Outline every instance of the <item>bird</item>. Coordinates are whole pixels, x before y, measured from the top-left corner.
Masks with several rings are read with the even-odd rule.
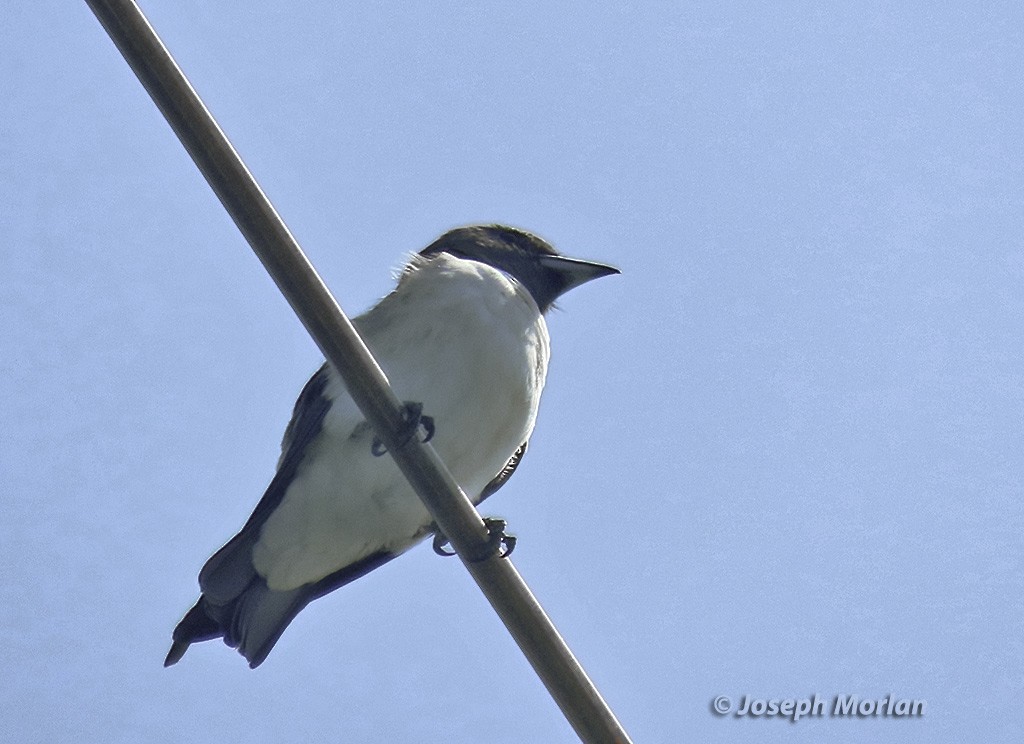
[[[521,229],[495,224],[452,228],[410,259],[398,276],[397,287],[353,322],[391,384],[414,418],[475,506],[505,484],[521,462],[534,428],[549,361],[550,343],[545,317],[561,295],[591,280],[621,272],[610,265],[562,256],[545,240]],[[164,666],[176,664],[192,643],[220,638],[243,655],[252,669],[262,664],[288,625],[307,604],[371,572],[437,531],[429,513],[381,445],[333,367],[325,362],[302,389],[285,432],[275,475],[243,528],[208,559],[199,574],[200,597],[175,628]]]

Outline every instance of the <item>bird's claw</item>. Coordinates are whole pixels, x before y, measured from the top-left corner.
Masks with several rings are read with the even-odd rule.
[[[498,518],[483,518],[489,534],[489,551],[496,552],[499,558],[506,558],[513,552],[517,543],[517,537],[506,533],[505,530],[507,524],[505,520]]]
[[[435,431],[434,418],[422,414],[423,404],[418,402],[407,402],[403,406],[403,417],[405,424],[404,428],[400,435],[400,446],[403,446],[411,440],[421,426],[424,430],[423,443],[429,442],[433,438]],[[375,436],[371,446],[371,453],[377,458],[387,453],[387,448],[379,437]]]
[[[433,551],[437,554],[444,557],[451,557],[457,554],[454,550],[447,550],[445,546],[451,545],[448,540],[441,532],[435,532],[433,539],[432,546]]]
[[[517,541],[516,536],[504,533],[508,522],[499,518],[487,517],[483,520],[488,532],[488,545],[482,556],[475,558],[474,562],[484,560],[494,554],[501,558],[506,558],[514,551]],[[446,537],[440,532],[435,532],[432,544],[433,551],[441,556],[448,557],[456,555],[456,551],[445,549],[450,543]]]

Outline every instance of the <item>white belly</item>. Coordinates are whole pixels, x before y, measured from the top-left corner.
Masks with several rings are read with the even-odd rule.
[[[397,289],[355,322],[400,399],[424,403],[424,414],[434,417],[436,432],[431,443],[473,501],[532,432],[548,362],[548,336],[543,318],[527,291],[491,267],[441,254],[403,277]],[[417,533],[432,520],[389,456],[375,458],[370,451],[372,434],[334,372],[326,394],[334,400],[324,422],[324,431],[310,447],[296,477],[277,510],[267,520],[254,550],[254,565],[272,589],[289,589],[318,579],[378,550],[401,551],[411,545]]]

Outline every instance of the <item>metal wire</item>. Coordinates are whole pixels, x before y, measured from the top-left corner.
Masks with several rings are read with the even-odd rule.
[[[434,451],[414,438],[403,446],[399,433],[403,431],[402,406],[373,357],[290,233],[137,5],[130,0],[86,0],[171,126],[324,355],[343,377],[346,387],[444,533],[582,741],[587,742],[629,742],[629,738],[510,561],[494,556],[475,562],[464,557],[482,555],[488,549],[488,533],[481,518]]]

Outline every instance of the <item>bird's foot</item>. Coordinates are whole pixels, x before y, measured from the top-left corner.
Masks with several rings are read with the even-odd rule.
[[[516,536],[504,533],[508,522],[500,518],[486,517],[484,522],[488,532],[488,542],[487,547],[481,556],[477,558],[472,562],[484,560],[496,552],[501,559],[507,557],[514,551],[517,541]],[[447,538],[440,532],[435,532],[432,545],[434,552],[441,556],[450,557],[456,555],[456,551],[445,549],[450,544]]]
[[[444,557],[451,557],[457,554],[454,550],[448,550],[446,546],[450,545],[449,540],[440,531],[435,531],[432,543],[432,548],[435,553]]]
[[[403,406],[404,427],[400,435],[400,446],[405,446],[422,426],[425,434],[421,440],[424,444],[433,438],[435,431],[435,426],[433,418],[422,414],[423,404],[418,402],[412,402],[406,401]],[[374,456],[379,457],[387,453],[387,448],[379,437],[375,436],[371,446],[371,451]]]
[[[517,543],[517,536],[505,533],[507,524],[505,520],[498,518],[490,517],[484,519],[489,535],[489,552],[496,552],[500,558],[507,558],[514,550]]]

